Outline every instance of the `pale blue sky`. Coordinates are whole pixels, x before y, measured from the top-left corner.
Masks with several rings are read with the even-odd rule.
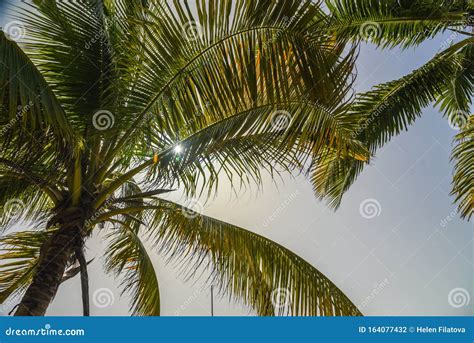
[[[204,213],[249,229],[272,239],[292,250],[307,260],[326,275],[360,307],[365,315],[461,315],[474,314],[469,307],[453,308],[448,302],[448,293],[455,288],[464,288],[474,297],[473,276],[473,224],[461,220],[455,215],[445,227],[440,223],[455,210],[450,193],[452,166],[449,160],[453,137],[456,133],[435,109],[428,108],[411,129],[397,137],[379,151],[373,165],[367,168],[346,196],[340,209],[335,213],[314,198],[310,183],[302,177],[293,180],[288,177],[278,189],[268,180],[260,192],[248,193],[229,199],[229,188],[223,183],[217,198],[206,206]],[[368,90],[372,85],[398,78],[420,66],[433,56],[450,34],[439,36],[415,49],[376,50],[370,45],[363,45],[358,63],[357,91]],[[153,254],[159,276],[163,315],[208,315],[210,311],[209,289],[202,289],[199,284],[184,284],[171,267],[164,265],[157,255]],[[97,257],[90,267],[91,293],[100,288],[111,288],[115,299],[112,305],[105,308],[92,307],[92,315],[127,315],[127,297],[120,298],[116,282],[103,274],[100,256],[100,242],[90,242],[89,256]],[[77,278],[63,284],[55,300],[48,311],[48,315],[81,315],[79,282]],[[215,311],[217,315],[243,315],[252,313],[238,304],[229,304],[226,300],[216,301]],[[380,215],[372,219],[363,218],[359,212],[360,203],[369,198],[377,199],[381,207]],[[6,23],[2,17],[0,24]]]

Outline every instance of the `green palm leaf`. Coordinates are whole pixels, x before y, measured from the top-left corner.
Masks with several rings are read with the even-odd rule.
[[[455,200],[458,205],[458,209],[461,217],[470,220],[474,212],[474,179],[473,175],[474,171],[474,115],[470,115],[466,120],[466,122],[460,133],[456,137],[457,146],[454,148],[452,158],[455,162],[452,194],[456,196]]]
[[[0,240],[0,260],[2,263],[0,266],[0,304],[5,302],[8,297],[13,297],[23,292],[25,288],[29,285],[33,277],[38,260],[41,246],[43,242],[49,234],[43,231],[24,231],[3,236]]]
[[[328,0],[326,2],[331,13],[331,17],[327,25],[329,32],[334,34],[340,39],[347,39],[357,41],[367,40],[379,46],[386,47],[393,47],[399,45],[405,48],[419,44],[450,28],[462,30],[470,24],[469,19],[473,12],[472,2],[463,0],[445,1],[419,0],[409,1],[388,0],[384,1],[372,0]]]
[[[201,267],[211,274],[207,281],[211,284],[217,284],[220,292],[235,300],[240,300],[261,315],[276,315],[280,314],[297,315],[361,315],[360,311],[351,302],[329,279],[303,259],[282,246],[264,237],[230,224],[199,214],[193,210],[165,200],[159,200],[154,204],[162,206],[160,211],[150,212],[151,222],[146,231],[155,244],[170,261],[174,261],[182,267],[182,271],[189,277],[197,277]]]
[[[464,54],[472,49],[473,38],[471,38],[454,45],[436,56],[423,66],[401,79],[378,85],[373,90],[359,95],[350,110],[353,116],[361,118],[360,125],[356,138],[365,144],[373,154],[393,137],[408,129],[421,114],[425,107],[442,99],[453,82],[467,87],[457,89],[461,96],[471,89],[472,69]],[[328,198],[332,206],[339,207],[343,193],[347,191],[367,162],[351,159],[339,159],[333,154],[321,155],[313,162],[312,171],[313,175],[312,179],[315,190],[322,197]],[[469,81],[460,83],[454,79],[460,72],[464,73],[462,77]]]
[[[155,316],[160,315],[160,297],[158,281],[156,275],[152,262],[141,240],[138,236],[138,230],[125,222],[118,221],[114,221],[114,229],[106,236],[109,243],[105,253],[106,261],[106,270],[113,273],[122,279],[123,292],[128,292],[131,296],[131,307],[134,315]]]

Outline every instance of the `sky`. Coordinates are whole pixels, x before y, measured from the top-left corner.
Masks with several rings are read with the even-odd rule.
[[[364,315],[441,316],[474,315],[473,306],[459,306],[456,299],[474,296],[473,224],[459,219],[450,194],[452,170],[450,159],[453,138],[456,132],[435,108],[427,108],[413,126],[379,150],[371,166],[367,167],[344,198],[341,208],[335,212],[314,197],[311,184],[304,177],[286,178],[276,187],[268,177],[262,189],[244,192],[237,196],[229,196],[229,185],[222,182],[216,198],[205,205],[204,213],[258,233],[275,241],[301,256],[332,280],[361,310]],[[420,66],[433,57],[450,35],[446,32],[414,49],[377,50],[369,44],[362,46],[357,65],[358,73],[356,91],[364,91],[379,83],[399,78]],[[210,316],[210,289],[202,286],[202,282],[185,283],[172,266],[167,266],[157,253],[150,251],[157,273],[160,285],[162,316]],[[100,252],[104,250],[99,237],[88,243],[88,258],[94,257],[89,273],[93,315],[128,315],[128,298],[119,294],[118,281],[104,274]],[[80,284],[77,277],[63,284],[46,315],[81,315]],[[214,299],[214,313],[219,316],[256,314],[241,304],[229,303],[227,299]],[[3,27],[8,21],[5,14],[0,0],[0,23]],[[375,213],[361,211],[366,203],[375,204]]]

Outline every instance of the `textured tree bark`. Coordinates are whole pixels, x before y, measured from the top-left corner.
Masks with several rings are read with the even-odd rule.
[[[43,316],[57,292],[67,265],[73,253],[78,236],[81,235],[81,230],[83,221],[81,212],[77,209],[69,209],[60,214],[59,225],[59,229],[43,245],[40,252],[39,262],[34,276],[32,282],[25,293],[14,315],[17,316]]]

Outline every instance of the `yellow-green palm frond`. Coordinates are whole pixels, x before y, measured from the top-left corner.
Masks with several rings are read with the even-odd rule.
[[[361,315],[360,311],[329,279],[303,259],[282,246],[264,237],[233,225],[198,213],[193,210],[165,200],[158,200],[153,203],[161,207],[159,211],[148,211],[150,219],[145,231],[156,247],[171,261],[177,263],[188,278],[200,276],[200,271],[207,271],[210,275],[207,283],[214,284],[221,293],[236,301],[241,301],[261,315],[305,315],[320,316]]]
[[[134,315],[152,316],[156,316],[160,315],[160,296],[158,280],[156,274],[153,264],[139,235],[143,217],[143,211],[137,211],[130,214],[119,215],[117,219],[111,219],[113,227],[107,234],[105,238],[108,243],[105,253],[105,262],[106,270],[121,279],[122,292],[131,295],[131,307]],[[144,201],[146,198],[137,184],[133,182],[128,182],[122,187],[121,198],[116,199],[116,203],[120,203],[121,207],[129,207],[144,206]],[[114,206],[109,210],[114,210]]]
[[[474,8],[469,0],[452,0],[446,1],[426,0],[401,1],[397,0],[326,0],[331,16],[327,23],[327,32],[335,34],[338,39],[346,39],[354,41],[369,41],[379,46],[386,47],[402,46],[404,48],[419,44],[428,39],[432,38],[436,35],[449,29],[463,30],[470,22]]]
[[[4,303],[7,298],[20,294],[30,283],[33,277],[35,269],[37,265],[41,246],[50,234],[45,231],[23,231],[7,235],[0,238],[0,261],[2,262],[0,266],[0,304]]]
[[[455,201],[458,205],[458,210],[462,218],[470,220],[474,212],[474,115],[471,114],[466,120],[461,130],[461,132],[456,135],[456,140],[457,146],[453,149],[452,159],[454,160],[455,164],[453,180],[453,188],[452,193],[455,197]]]
[[[446,99],[446,95],[453,82],[458,86],[456,90],[460,97],[472,88],[472,69],[466,59],[466,53],[472,50],[473,39],[471,38],[458,43],[438,54],[431,60],[420,68],[400,79],[375,86],[373,90],[358,95],[349,112],[353,115],[360,118],[360,126],[354,138],[366,145],[369,151],[373,154],[393,137],[408,129],[421,114],[423,109],[429,105]],[[340,204],[343,195],[349,188],[367,163],[358,159],[339,158],[333,153],[321,154],[313,161],[312,170],[312,181],[317,194],[328,199],[331,206],[337,208]],[[448,116],[454,107],[444,103]],[[454,80],[457,76],[462,77],[462,82]],[[466,103],[470,103],[469,97]]]

